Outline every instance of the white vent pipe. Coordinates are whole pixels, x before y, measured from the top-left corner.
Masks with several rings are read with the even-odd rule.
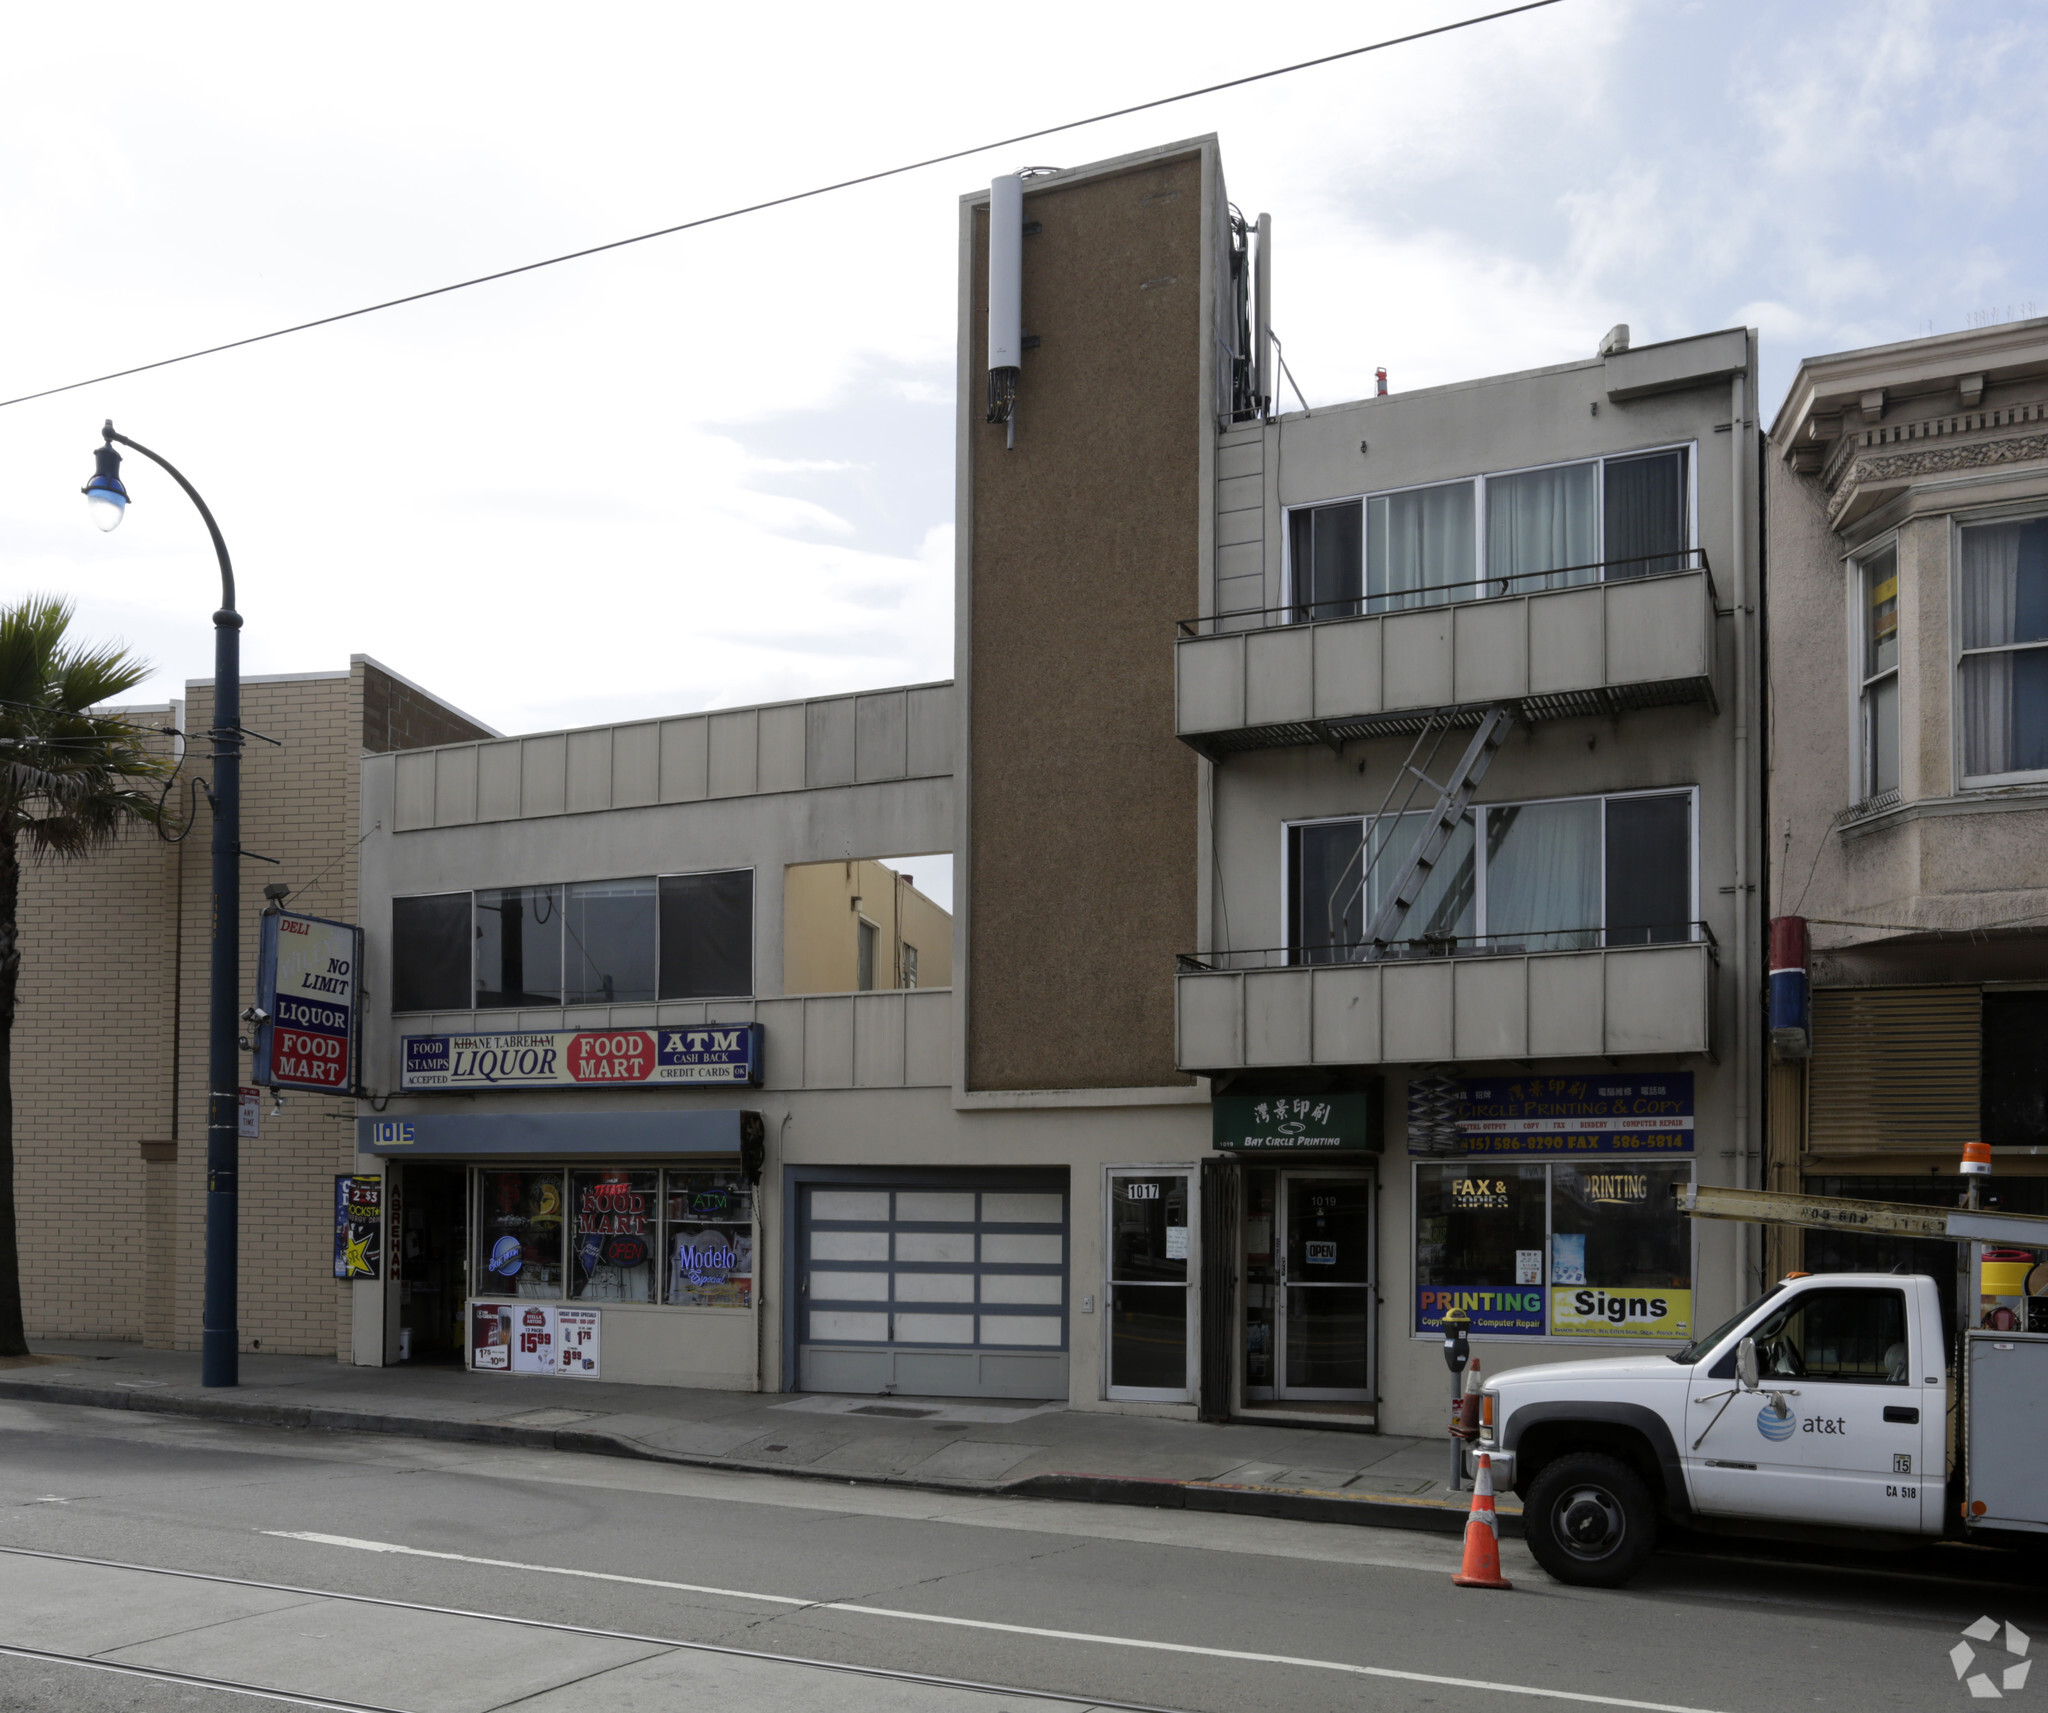
[[[1008,424],[1008,445],[1014,445],[1016,392],[1021,366],[1022,337],[1021,310],[1023,211],[1023,175],[1008,175],[991,181],[989,205],[988,362],[987,422]]]
[[[1261,418],[1270,417],[1277,390],[1274,383],[1271,340],[1271,298],[1272,282],[1271,249],[1272,220],[1270,214],[1262,213],[1256,219],[1255,290],[1252,364],[1253,368],[1253,391]]]

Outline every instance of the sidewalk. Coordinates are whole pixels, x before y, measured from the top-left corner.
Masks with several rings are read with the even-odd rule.
[[[1206,1424],[1038,1405],[911,1398],[739,1393],[534,1376],[478,1375],[453,1367],[354,1368],[324,1358],[243,1354],[236,1389],[201,1389],[196,1352],[149,1351],[130,1344],[36,1341],[36,1357],[0,1363],[0,1400],[64,1403],[292,1427],[507,1444],[816,1478],[1020,1497],[1061,1498],[1453,1532],[1462,1527],[1471,1498],[1448,1489],[1446,1441],[1260,1424]],[[1499,1500],[1504,1521],[1519,1512],[1512,1493]]]

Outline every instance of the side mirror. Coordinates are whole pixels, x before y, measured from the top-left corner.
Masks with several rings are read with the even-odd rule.
[[[1760,1373],[1758,1356],[1755,1341],[1752,1337],[1744,1337],[1738,1346],[1736,1357],[1736,1363],[1739,1382],[1744,1391],[1754,1392],[1759,1389]]]

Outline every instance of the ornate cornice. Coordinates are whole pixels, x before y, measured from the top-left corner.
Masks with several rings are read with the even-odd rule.
[[[2009,464],[2048,460],[2048,432],[1918,446],[1909,451],[1876,453],[1877,446],[1932,439],[1938,432],[1965,433],[1991,426],[1986,417],[2023,421],[2048,418],[2048,406],[2032,405],[2002,411],[1974,413],[1936,423],[1903,425],[1899,430],[1874,429],[1843,440],[1856,449],[1827,474],[1829,527],[1836,528],[1861,492],[1874,484],[1894,485],[1936,475]]]

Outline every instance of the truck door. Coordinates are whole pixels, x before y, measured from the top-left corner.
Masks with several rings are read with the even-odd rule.
[[[1922,1531],[1922,1486],[1931,1479],[1939,1490],[1942,1474],[1923,1454],[1925,1423],[1941,1424],[1944,1395],[1938,1365],[1917,1367],[1907,1293],[1896,1286],[1819,1286],[1784,1296],[1753,1329],[1763,1379],[1760,1393],[1736,1395],[1716,1421],[1720,1400],[1704,1405],[1697,1400],[1718,1385],[1696,1378],[1688,1408],[1692,1436],[1705,1436],[1690,1456],[1696,1502],[1701,1511],[1916,1533]],[[1938,1377],[1933,1388],[1922,1383],[1929,1372]]]

